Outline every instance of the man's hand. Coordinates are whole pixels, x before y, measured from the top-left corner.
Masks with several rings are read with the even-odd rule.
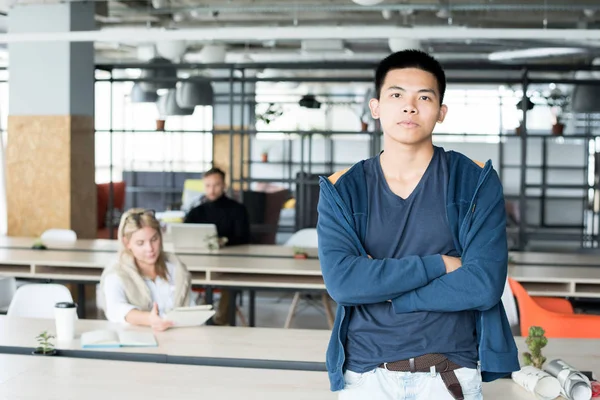
[[[442,254],[442,258],[446,268],[446,273],[448,273],[452,272],[456,270],[462,266],[462,263],[461,258],[443,255]]]

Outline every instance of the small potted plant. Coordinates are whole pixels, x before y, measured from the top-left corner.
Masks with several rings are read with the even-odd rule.
[[[54,345],[50,340],[56,337],[46,331],[41,332],[36,338],[38,343],[38,347],[33,351],[33,354],[38,355],[51,356],[56,354],[56,349],[55,351]]]
[[[544,335],[546,331],[542,328],[537,326],[531,326],[529,329],[529,334],[526,340],[529,352],[524,352],[523,355],[524,365],[531,365],[539,369],[542,369],[543,365],[547,358],[543,356],[541,351],[543,347],[547,346],[548,340]]]
[[[294,258],[297,259],[307,259],[308,257],[308,255],[304,248],[299,247],[295,247],[293,248],[294,254]]]
[[[552,135],[557,136],[562,136],[563,134],[565,125],[561,120],[562,115],[567,107],[569,103],[569,98],[567,95],[563,94],[561,90],[557,88],[555,88],[550,91],[549,95],[545,97],[553,117],[553,123],[551,131]]]
[[[268,157],[269,149],[268,147],[264,147],[261,153],[261,162],[266,163],[268,162]]]
[[[46,250],[47,248],[43,243],[41,239],[42,238],[38,238],[33,244],[31,248],[35,250]]]
[[[218,235],[214,234],[216,235],[207,235],[204,240],[207,244],[207,247],[211,250],[218,250],[220,247],[220,241]]]

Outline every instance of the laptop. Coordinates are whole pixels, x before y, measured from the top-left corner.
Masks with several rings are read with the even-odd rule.
[[[180,250],[209,250],[208,238],[215,236],[217,236],[217,232],[216,225],[212,224],[200,224],[178,223],[171,223],[169,226],[171,234],[171,239],[175,251]]]

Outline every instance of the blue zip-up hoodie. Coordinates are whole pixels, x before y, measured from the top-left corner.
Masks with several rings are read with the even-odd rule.
[[[483,381],[489,382],[519,369],[518,353],[501,300],[507,274],[508,253],[507,248],[505,207],[501,183],[489,160],[483,168],[462,154],[450,151],[447,153],[449,177],[447,189],[446,213],[456,248],[462,259],[462,267],[455,271],[438,277],[434,271],[445,270],[441,255],[411,256],[398,259],[370,259],[364,248],[368,214],[367,186],[362,162],[357,163],[345,173],[335,174],[330,178],[320,177],[320,197],[318,207],[318,244],[321,267],[327,290],[338,305],[335,321],[327,352],[326,363],[332,391],[344,389],[343,369],[345,358],[344,347],[347,335],[350,311],[352,306],[377,303],[391,300],[396,313],[424,311],[437,312],[452,312],[475,309],[478,347]]]

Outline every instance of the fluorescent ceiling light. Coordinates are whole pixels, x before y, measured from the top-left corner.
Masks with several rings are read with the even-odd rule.
[[[521,59],[543,58],[579,54],[587,52],[587,50],[581,48],[565,47],[547,47],[545,48],[533,48],[517,50],[502,51],[490,53],[487,58],[491,61],[501,61]]]

